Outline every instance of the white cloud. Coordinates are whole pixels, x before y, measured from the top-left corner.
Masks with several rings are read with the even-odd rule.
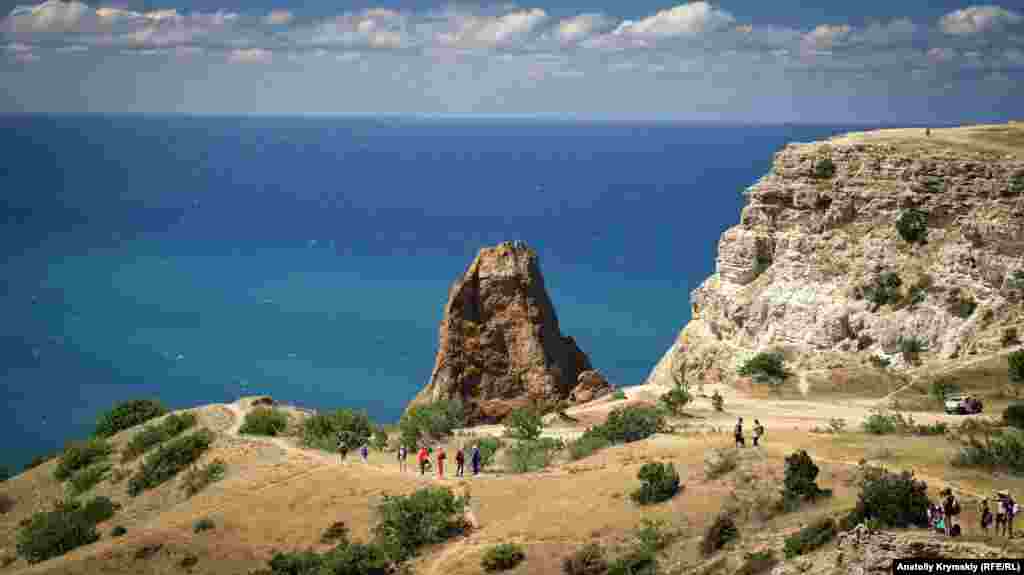
[[[535,9],[514,11],[500,16],[483,16],[453,12],[447,14],[447,30],[436,35],[436,39],[442,46],[469,48],[487,48],[503,46],[529,38],[549,17],[544,10]]]
[[[75,1],[66,2],[58,0],[47,0],[41,4],[30,6],[19,6],[13,9],[9,16],[12,29],[16,32],[32,32],[65,31],[73,28],[88,14],[92,12],[86,4]]]
[[[636,22],[628,20],[624,21],[614,30],[613,34],[619,34],[650,38],[662,38],[686,35],[695,35],[724,28],[733,24],[736,19],[729,13],[715,8],[706,2],[700,1],[676,6],[670,9],[660,11],[655,14]]]
[[[293,13],[287,10],[273,10],[265,16],[263,20],[265,24],[274,25],[284,25],[290,23],[294,18]]]
[[[944,15],[939,22],[940,27],[946,34],[964,36],[984,33],[1000,29],[1009,24],[1016,24],[1022,21],[1022,17],[1019,13],[994,5],[984,5],[965,8]]]
[[[801,43],[805,52],[827,52],[837,45],[842,43],[850,36],[851,28],[849,25],[836,25],[822,24],[803,36]]]
[[[956,56],[956,51],[950,48],[937,47],[928,50],[926,54],[928,59],[936,63],[947,62],[953,60]]]
[[[247,49],[236,49],[231,51],[228,56],[228,61],[232,63],[269,63],[272,59],[272,52],[268,50],[260,48],[249,48]]]
[[[374,9],[356,13],[347,13],[319,23],[310,28],[297,29],[293,32],[292,37],[301,44],[327,45],[332,44],[387,49],[401,48],[405,43],[405,17],[398,12],[382,9]]]
[[[614,26],[614,21],[610,18],[602,14],[592,13],[588,13],[565,19],[559,22],[556,33],[559,41],[566,44],[579,42],[595,34],[609,30]]]

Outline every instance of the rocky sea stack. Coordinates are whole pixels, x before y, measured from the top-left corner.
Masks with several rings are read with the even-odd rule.
[[[505,242],[496,246],[482,249],[467,270],[451,287],[440,328],[438,352],[429,382],[409,406],[445,399],[463,400],[470,423],[497,422],[515,408],[532,404],[544,409],[551,409],[560,401],[574,399],[582,401],[598,397],[611,389],[603,377],[592,372],[590,360],[571,337],[561,335],[556,314],[545,287],[536,252],[521,242]],[[598,377],[604,385],[594,385]],[[582,388],[575,394],[578,381]]]

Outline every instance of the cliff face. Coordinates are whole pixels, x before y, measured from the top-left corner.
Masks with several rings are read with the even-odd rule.
[[[556,401],[569,398],[576,385],[579,374],[592,369],[588,356],[578,347],[573,339],[560,333],[556,314],[545,288],[536,253],[524,244],[507,242],[480,251],[463,276],[456,280],[450,291],[439,333],[439,348],[429,383],[415,398],[409,406],[444,399],[462,399],[471,422],[498,421],[514,408],[533,402],[550,406]]]
[[[671,365],[685,363],[689,379],[733,383],[738,365],[754,353],[771,349],[784,352],[790,367],[802,370],[869,365],[873,355],[897,369],[910,367],[901,352],[901,339],[915,338],[925,347],[918,360],[937,363],[966,354],[993,352],[1002,347],[1005,327],[1024,321],[1015,275],[1024,265],[1024,124],[997,127],[934,130],[930,137],[906,135],[908,131],[883,131],[853,134],[824,142],[788,145],[775,155],[772,170],[744,193],[747,199],[738,224],[725,232],[719,241],[716,272],[691,294],[692,318],[648,378],[648,384],[671,384]],[[926,243],[908,243],[897,230],[897,221],[912,208],[928,215]],[[871,286],[898,276],[881,306]]]

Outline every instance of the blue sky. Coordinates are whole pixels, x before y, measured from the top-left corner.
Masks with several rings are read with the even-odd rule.
[[[970,122],[1024,117],[1024,8],[1018,1],[988,4],[942,1],[809,2],[774,0],[672,3],[648,0],[581,2],[563,0],[516,4],[496,2],[427,3],[403,0],[310,2],[215,0],[131,0],[49,1],[31,4],[0,0],[0,112],[168,112],[226,114],[315,114],[554,115],[622,119],[720,120],[750,122]]]

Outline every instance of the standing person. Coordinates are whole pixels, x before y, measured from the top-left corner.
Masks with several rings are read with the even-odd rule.
[[[987,538],[988,535],[988,530],[993,521],[993,515],[990,509],[988,500],[984,499],[982,503],[981,516],[980,524],[982,531]]]
[[[364,463],[368,463],[368,445],[364,443],[360,450],[361,456]]]
[[[456,477],[463,477],[464,475],[465,455],[463,450],[461,446],[460,446],[456,454],[455,459],[457,468]]]
[[[471,458],[473,471],[473,475],[475,476],[479,474],[481,462],[481,456],[480,452],[479,443],[474,445],[474,446]]]
[[[1000,507],[997,511],[997,535],[1000,531],[999,527],[1000,525],[999,516],[1001,515],[1003,519],[1002,524],[1002,532],[1009,538],[1013,538],[1013,522],[1019,507],[1010,495],[1008,491],[1000,491],[997,495]]]
[[[444,464],[446,456],[443,446],[439,448],[437,456],[438,477],[443,479],[444,475]]]
[[[951,535],[954,523],[955,523],[954,517],[960,513],[960,506],[959,502],[954,495],[951,488],[946,488],[943,493],[945,497],[943,501],[943,513],[946,519],[946,535]]]
[[[743,434],[743,421],[742,417],[739,417],[734,429],[734,434],[736,445],[736,447],[745,447],[745,440]]]
[[[419,462],[421,476],[425,475],[427,464],[429,460],[429,455],[426,447],[422,446],[418,454],[418,464]]]
[[[344,463],[347,456],[348,449],[345,442],[345,438],[343,434],[339,433],[337,440],[337,447],[339,454],[341,463]]]
[[[399,445],[397,456],[401,473],[406,471],[407,448],[404,445]]]
[[[763,425],[759,421],[758,419],[755,419],[755,424],[753,430],[753,446],[759,446],[759,440],[763,435],[765,430]]]

